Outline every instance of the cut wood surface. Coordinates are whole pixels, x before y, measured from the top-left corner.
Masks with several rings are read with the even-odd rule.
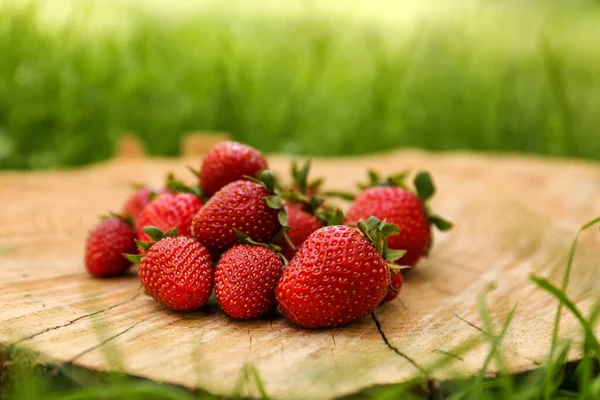
[[[557,284],[562,281],[570,245],[579,226],[600,214],[600,165],[581,162],[492,155],[440,154],[406,151],[354,158],[314,159],[313,173],[328,178],[328,188],[349,190],[357,180],[364,180],[365,167],[388,173],[408,169],[429,169],[439,188],[432,205],[437,212],[455,222],[455,230],[445,234],[436,233],[434,249],[430,257],[408,274],[399,300],[376,309],[375,314],[344,328],[310,331],[297,328],[281,317],[241,322],[226,317],[214,303],[190,314],[167,311],[142,292],[135,272],[120,278],[99,281],[86,275],[82,262],[86,232],[97,223],[97,215],[119,208],[130,192],[130,182],[162,183],[165,172],[172,170],[182,176],[190,176],[184,166],[199,165],[200,158],[119,160],[85,168],[53,172],[5,172],[0,175],[0,342],[4,347],[17,346],[35,350],[42,363],[68,362],[95,370],[121,369],[132,375],[227,395],[233,393],[244,365],[253,365],[261,376],[267,393],[274,398],[328,398],[355,392],[369,386],[402,382],[425,371],[428,378],[447,379],[455,373],[477,373],[489,349],[476,301],[493,281],[497,287],[486,297],[497,333],[514,305],[519,304],[503,344],[506,367],[511,373],[534,369],[546,360],[557,301],[530,283],[529,274],[541,274]],[[600,297],[599,234],[596,230],[582,236],[567,293],[585,313]],[[465,342],[471,347],[443,369],[429,370],[430,365]],[[560,335],[580,341],[581,328],[565,310]],[[271,164],[278,173],[287,174],[289,157],[271,156]],[[576,350],[568,358],[578,359]]]

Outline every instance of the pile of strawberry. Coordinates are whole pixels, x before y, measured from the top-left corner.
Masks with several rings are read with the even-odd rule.
[[[141,283],[149,295],[170,310],[189,311],[203,306],[214,291],[219,305],[226,314],[237,319],[255,318],[277,309],[293,323],[306,328],[334,327],[350,323],[367,315],[382,303],[395,299],[403,284],[402,269],[413,268],[432,246],[431,224],[444,231],[451,228],[450,222],[432,214],[427,204],[435,190],[428,173],[416,174],[414,192],[404,186],[405,173],[383,179],[374,172],[369,173],[370,181],[351,205],[345,217],[340,210],[327,206],[323,196],[336,194],[321,191],[321,181],[308,182],[309,162],[299,169],[295,164],[292,169],[294,183],[288,187],[281,186],[259,150],[235,142],[222,142],[214,147],[203,161],[199,174],[199,185],[190,188],[170,175],[163,189],[140,188],[126,203],[121,213],[105,217],[87,238],[84,264],[91,275],[100,278],[124,274],[133,263],[137,264]]]

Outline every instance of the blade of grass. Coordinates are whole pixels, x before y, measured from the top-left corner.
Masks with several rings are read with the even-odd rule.
[[[192,400],[196,398],[193,395],[182,389],[170,386],[162,385],[157,383],[146,381],[140,382],[130,381],[117,384],[113,384],[106,386],[82,388],[56,394],[46,397],[49,400],[66,400],[109,399],[113,399],[118,400],[133,396],[148,399],[175,400]]]
[[[551,294],[561,302],[576,318],[580,323],[587,335],[589,335],[590,345],[594,351],[597,357],[600,357],[600,345],[592,327],[572,300],[566,296],[565,292],[555,286],[546,279],[533,274],[529,277],[537,286]]]

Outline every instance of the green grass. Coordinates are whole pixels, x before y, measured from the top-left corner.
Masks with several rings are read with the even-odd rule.
[[[442,383],[439,387],[423,387],[424,376],[402,384],[369,388],[358,394],[344,397],[347,399],[369,399],[378,400],[402,398],[424,399],[429,398],[460,399],[569,399],[573,398],[594,400],[600,398],[600,347],[599,340],[594,330],[600,316],[600,302],[596,303],[587,318],[568,296],[567,289],[580,234],[589,229],[598,227],[600,217],[585,224],[578,232],[572,246],[561,288],[557,287],[544,278],[535,275],[531,276],[531,282],[557,299],[557,312],[550,346],[546,363],[538,369],[525,374],[513,375],[506,373],[502,348],[502,340],[508,331],[518,304],[513,307],[500,331],[496,332],[487,306],[487,291],[495,289],[491,286],[479,296],[478,307],[483,324],[482,338],[489,343],[489,352],[478,374],[473,377],[459,378]],[[91,373],[69,366],[58,367],[51,369],[31,366],[30,354],[23,350],[13,349],[12,356],[13,363],[4,372],[0,367],[0,397],[9,400],[43,399],[62,400],[105,399],[146,399],[169,400],[215,399],[219,398],[205,392],[194,393],[177,387],[127,377],[117,373],[101,375]],[[563,306],[580,322],[584,337],[580,350],[582,358],[577,364],[566,364],[565,360],[572,347],[572,342],[563,340],[558,336]],[[233,398],[240,398],[240,394],[250,390],[257,398],[268,399],[269,395],[257,370],[251,365],[247,365],[241,373]],[[439,362],[427,367],[423,374],[430,374],[450,359],[460,357],[470,350],[472,343],[464,343],[451,352],[445,352]],[[498,371],[492,379],[488,375],[488,369],[493,362]],[[115,363],[115,354],[106,354],[108,361]]]
[[[50,168],[83,164],[108,158],[122,132],[137,132],[152,154],[177,155],[180,136],[189,131],[228,131],[236,138],[267,151],[317,155],[357,154],[407,146],[437,150],[470,149],[478,151],[520,152],[599,159],[600,151],[600,55],[595,38],[600,37],[600,5],[596,2],[529,1],[506,4],[486,1],[452,2],[458,9],[429,2],[417,14],[391,2],[379,1],[374,11],[358,0],[345,8],[299,2],[270,13],[266,2],[258,2],[257,11],[235,12],[217,2],[183,12],[164,13],[154,10],[121,10],[118,18],[106,16],[114,5],[92,8],[73,6],[52,22],[38,6],[18,5],[11,1],[0,4],[0,168]],[[99,22],[97,8],[102,8],[104,18]]]

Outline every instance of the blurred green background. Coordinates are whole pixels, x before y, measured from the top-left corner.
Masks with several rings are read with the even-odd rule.
[[[270,152],[323,155],[366,153],[401,147],[419,147],[434,150],[468,149],[478,151],[517,152],[600,159],[600,1],[485,1],[481,0],[339,1],[221,1],[63,0],[29,1],[5,0],[0,3],[0,168],[41,169],[85,164],[109,158],[119,137],[125,132],[136,132],[153,155],[177,155],[181,135],[193,131],[228,131],[235,138]]]

